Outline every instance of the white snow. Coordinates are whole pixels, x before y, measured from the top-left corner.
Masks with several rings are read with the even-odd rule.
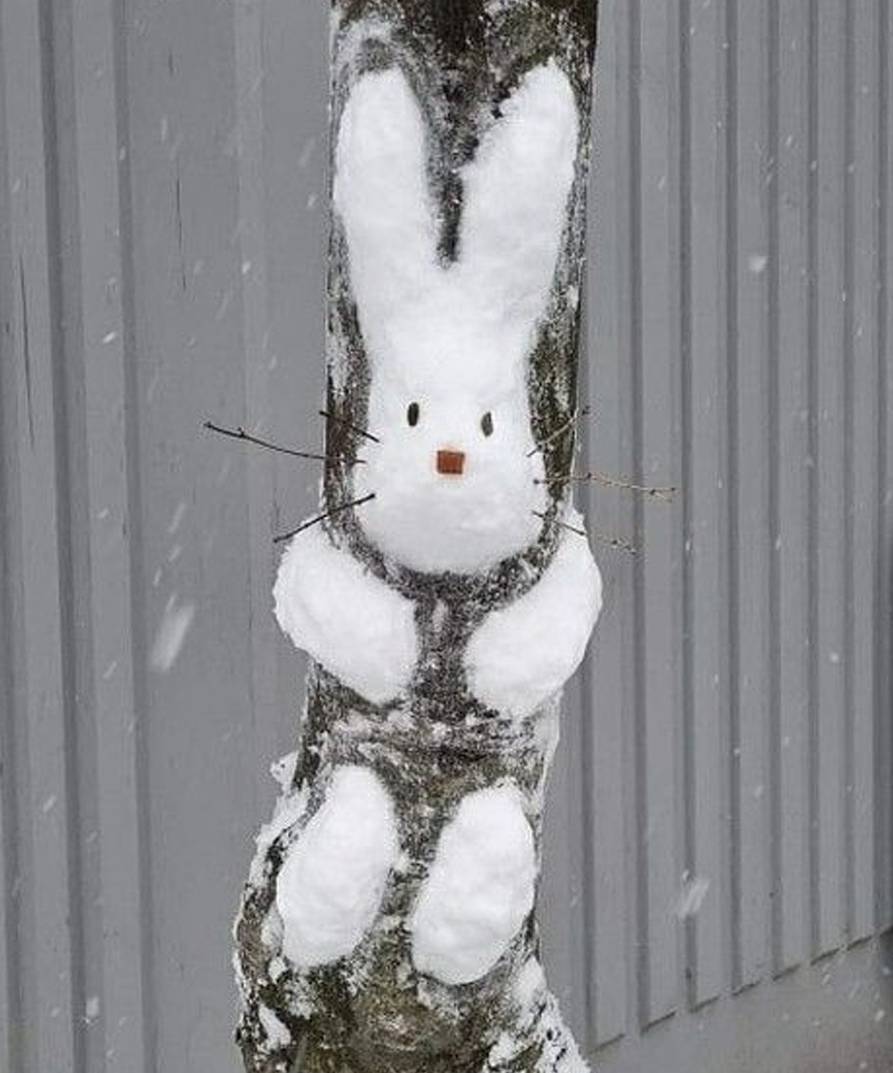
[[[275,1013],[262,1003],[258,1006],[258,1012],[261,1023],[266,1034],[267,1043],[273,1048],[280,1048],[292,1044],[292,1038],[288,1029],[278,1018]]]
[[[539,1021],[537,1034],[542,1041],[543,1046],[535,1067],[535,1073],[589,1073],[589,1067],[581,1054],[573,1037],[565,1025],[555,998],[550,992],[546,997],[546,1005]]]
[[[523,811],[520,793],[514,786],[504,785],[475,792],[464,797],[453,820],[444,828],[429,875],[421,891],[409,925],[413,939],[412,957],[417,970],[450,985],[466,983],[480,978],[493,967],[513,939],[533,906],[536,868],[533,834]]]
[[[364,463],[354,471],[357,495],[375,492],[375,498],[357,511],[361,526],[381,551],[420,571],[479,571],[533,542],[541,525],[533,512],[544,509],[542,458],[532,450],[526,364],[536,323],[545,315],[561,240],[565,205],[572,185],[579,123],[569,80],[553,62],[530,71],[485,134],[475,158],[463,171],[465,193],[457,262],[445,266],[437,260],[435,221],[427,184],[424,124],[415,98],[402,73],[395,68],[362,76],[345,106],[339,130],[333,198],[347,233],[351,278],[372,369],[368,422],[381,444],[363,444]],[[442,475],[436,468],[437,451],[444,449],[465,454],[463,475]],[[419,404],[419,421],[410,427],[406,415],[411,402]],[[483,434],[483,415],[492,415],[493,434]]]
[[[461,272],[468,277],[468,290],[480,285],[486,286],[486,303],[526,344],[533,325],[545,311],[562,234],[566,202],[573,180],[579,133],[577,108],[570,82],[554,61],[530,71],[512,96],[502,106],[503,115],[482,140],[480,148],[464,172],[465,206],[461,227]],[[514,352],[513,360],[524,357],[523,351]]]
[[[282,756],[270,765],[270,772],[273,778],[278,784],[283,793],[288,793],[293,783],[298,761],[298,751],[296,750]]]
[[[275,840],[286,830],[298,822],[305,812],[308,801],[308,792],[306,787],[302,787],[299,791],[283,793],[277,800],[272,818],[269,823],[262,826],[256,837],[256,851],[249,871],[249,882],[257,887],[263,880],[268,851]]]
[[[188,509],[188,504],[182,499],[177,505],[171,518],[167,530],[168,534],[172,536],[176,534]]]
[[[427,188],[424,125],[418,104],[403,75],[395,69],[365,75],[353,89],[340,119],[332,202],[345,223],[348,235],[352,286],[359,301],[364,330],[379,326],[421,293],[433,271],[433,254],[436,242],[435,222]],[[427,269],[422,279],[417,274],[420,264]]]
[[[178,607],[177,595],[173,594],[168,601],[157,630],[150,656],[150,665],[160,673],[168,673],[178,658],[194,618],[195,606],[191,602]]]
[[[364,442],[352,491],[376,496],[356,510],[368,538],[389,558],[421,571],[476,573],[532,544],[543,525],[533,512],[545,509],[543,460],[532,439],[527,382],[529,357],[539,324],[548,314],[578,146],[579,120],[571,84],[554,61],[528,72],[498,118],[486,120],[479,151],[463,172],[464,196],[456,262],[445,265],[436,253],[439,230],[428,185],[425,123],[405,77],[397,68],[361,75],[344,108],[335,149],[334,205],[347,237],[351,280],[371,367],[368,428],[381,442]],[[541,785],[526,799],[514,784],[503,782],[466,795],[445,827],[408,921],[414,968],[423,976],[453,987],[482,978],[506,954],[533,908],[538,863],[535,837],[526,813],[541,808]],[[404,927],[402,918],[379,916],[390,872],[413,864],[401,850],[393,804],[386,788],[369,768],[350,765],[331,772],[322,804],[286,852],[264,934],[269,948],[302,970],[350,955],[371,928]],[[295,536],[283,556],[274,590],[276,618],[287,635],[331,673],[375,704],[396,699],[407,690],[418,654],[413,605],[336,544],[337,538],[317,525]],[[488,706],[522,719],[553,699],[579,664],[601,605],[601,579],[585,539],[567,532],[542,578],[513,604],[488,616],[470,640],[465,660],[470,688]],[[489,1058],[510,1061],[534,1039],[542,1043],[541,1073],[574,1073],[586,1068],[564,1026],[537,959],[530,957],[512,982],[521,1028],[497,1039]],[[263,879],[262,862],[273,838],[306,819],[307,793],[284,794],[273,822],[261,833],[251,881]],[[557,699],[535,730],[547,755],[557,742]],[[436,456],[445,450],[464,454],[462,474],[439,473]],[[284,787],[291,783],[291,757],[276,772]],[[263,1023],[273,1041],[281,1025]]]
[[[487,706],[522,718],[530,714],[560,689],[578,667],[601,608],[602,589],[601,578],[585,537],[565,531],[552,562],[538,583],[527,593],[505,608],[491,613],[472,637],[466,653],[466,667],[471,691]],[[570,514],[569,523],[579,525],[579,515]]]
[[[262,923],[260,936],[263,944],[270,950],[281,950],[283,935],[283,923],[275,904],[269,909]]]
[[[281,627],[299,649],[303,649],[339,679],[375,704],[396,698],[406,687],[417,656],[413,604],[368,572],[359,560],[335,547],[325,531],[317,525],[293,537],[282,559],[274,589],[275,613]]]
[[[299,968],[328,963],[351,952],[375,918],[389,872],[400,854],[391,799],[373,772],[359,766],[346,766],[334,771],[324,803],[291,847],[277,879],[276,906],[283,925],[283,954]]]
[[[527,1010],[533,1006],[535,1000],[545,987],[545,977],[541,964],[535,956],[531,956],[518,973],[514,986],[514,995],[522,1011]]]
[[[517,1029],[511,1033],[503,1032],[491,1047],[486,1065],[487,1070],[509,1069],[524,1064],[525,1053],[533,1046],[539,1045],[539,1053],[533,1069],[535,1073],[588,1073],[588,1067],[563,1020],[555,997],[546,990],[541,968],[535,958],[531,958],[522,969],[519,978],[527,978],[528,986],[523,994],[514,993],[519,1005]]]

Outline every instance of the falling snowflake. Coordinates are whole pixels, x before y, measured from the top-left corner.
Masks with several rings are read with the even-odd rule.
[[[150,661],[152,668],[161,673],[166,673],[171,669],[179,655],[195,614],[195,604],[185,604],[181,607],[177,607],[177,595],[173,594],[167,604],[152,647]]]
[[[710,880],[703,876],[684,877],[682,891],[677,902],[675,912],[678,919],[683,921],[696,916],[702,905],[710,885]]]

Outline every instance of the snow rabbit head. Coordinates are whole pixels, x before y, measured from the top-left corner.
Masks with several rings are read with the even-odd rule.
[[[425,127],[416,96],[397,67],[362,75],[344,107],[335,149],[333,200],[347,239],[350,277],[371,374],[367,427],[381,442],[364,444],[364,465],[356,467],[354,488],[358,496],[376,494],[356,512],[368,539],[384,553],[410,568],[428,572],[477,573],[522,550],[537,538],[542,523],[535,513],[545,508],[542,459],[532,438],[527,385],[528,359],[539,323],[547,310],[562,237],[566,203],[573,183],[579,126],[573,89],[555,62],[530,69],[483,135],[474,159],[461,170],[463,199],[455,260],[438,259],[439,224],[429,188]]]

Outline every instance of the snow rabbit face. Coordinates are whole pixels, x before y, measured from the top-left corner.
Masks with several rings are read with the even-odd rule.
[[[428,572],[476,573],[525,548],[537,538],[546,501],[542,459],[532,439],[527,386],[527,360],[547,308],[561,242],[565,207],[573,181],[579,119],[570,82],[553,61],[528,72],[483,136],[475,158],[462,171],[463,200],[456,259],[446,264],[437,255],[439,227],[428,188],[425,127],[415,95],[397,68],[362,75],[344,107],[336,146],[333,200],[347,238],[351,280],[371,373],[367,427],[381,442],[363,444],[364,463],[355,470],[356,495],[376,494],[356,512],[366,535],[382,552],[411,568]]]

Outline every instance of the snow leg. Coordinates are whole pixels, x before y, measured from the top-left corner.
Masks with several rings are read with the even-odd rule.
[[[387,876],[399,850],[390,797],[371,769],[347,764],[332,771],[321,806],[305,823],[306,794],[285,795],[273,820],[258,838],[259,849],[235,924],[237,978],[243,1002],[237,1035],[247,1073],[291,1073],[297,1061],[303,1073],[325,1068],[312,1055],[312,999],[306,991],[304,969],[331,961],[350,952],[363,936],[377,913]]]
[[[396,862],[399,848],[392,801],[373,771],[359,766],[344,766],[334,772],[323,804],[288,850],[276,883],[276,905],[282,924],[282,951],[288,962],[301,969],[329,963],[352,952],[375,918],[389,873]]]
[[[452,985],[474,981],[490,971],[509,946],[533,907],[536,871],[533,834],[524,813],[519,790],[506,784],[469,794],[462,801],[455,817],[444,829],[431,870],[419,896],[410,924],[413,962],[420,972]]]

